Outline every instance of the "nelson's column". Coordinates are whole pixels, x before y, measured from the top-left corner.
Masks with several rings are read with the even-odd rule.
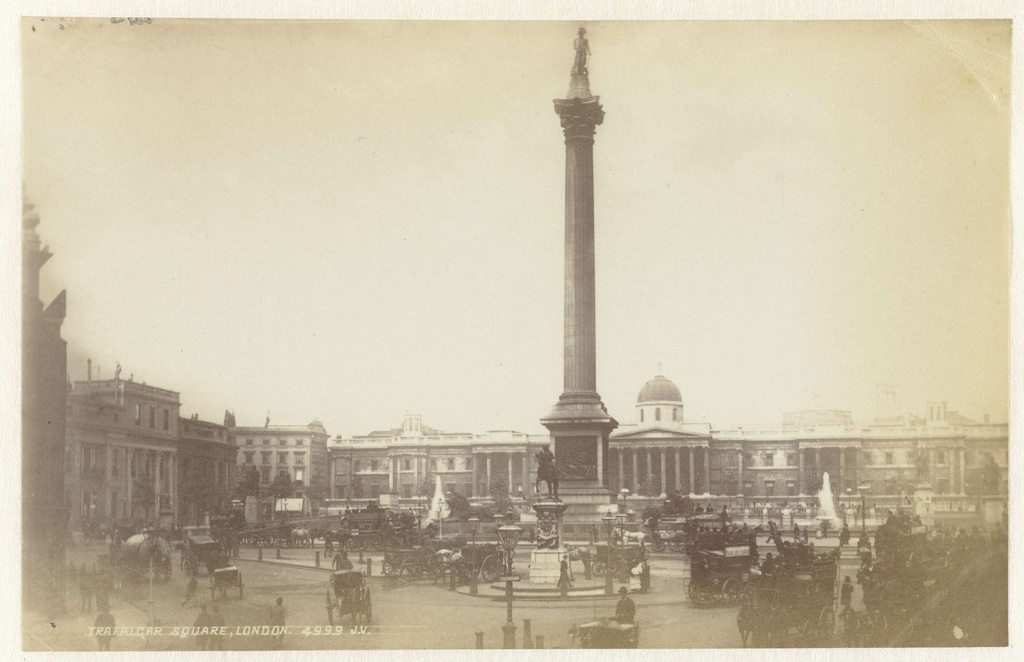
[[[563,522],[565,534],[588,534],[593,524],[600,524],[601,511],[611,503],[611,492],[607,486],[609,433],[619,425],[608,413],[596,389],[593,148],[596,126],[603,122],[604,113],[597,97],[590,93],[587,64],[589,50],[584,28],[580,28],[575,44],[576,56],[571,72],[570,88],[566,98],[554,100],[555,111],[560,118],[566,144],[565,208],[564,388],[556,405],[540,422],[551,432],[559,481],[558,496],[567,506]]]

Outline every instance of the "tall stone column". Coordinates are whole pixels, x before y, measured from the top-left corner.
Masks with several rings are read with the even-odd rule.
[[[662,448],[660,458],[660,467],[661,479],[660,488],[664,494],[668,494],[667,486],[666,459],[666,452],[665,448]]]
[[[744,481],[744,453],[742,449],[737,451],[738,461],[738,494],[745,494]]]
[[[511,453],[506,453],[507,463],[507,482],[509,495],[511,496],[513,491],[513,468],[512,470],[513,454]]]
[[[681,449],[676,447],[674,454],[674,484],[673,489],[676,491],[681,491]]]
[[[472,468],[472,494],[469,496],[477,496],[477,492],[479,489],[479,473],[478,469],[479,463],[479,458],[475,452],[471,454]]]
[[[802,495],[805,494],[806,485],[805,478],[805,449],[798,448],[797,455],[798,453],[798,494]]]
[[[692,494],[696,494],[696,491],[694,483],[694,451],[693,447],[689,447],[688,450],[688,491]]]
[[[586,64],[589,49],[582,30],[576,42],[576,58],[571,71],[570,88],[566,98],[554,100],[554,109],[560,120],[565,142],[565,206],[563,368],[563,391],[551,412],[541,420],[552,436],[559,476],[559,497],[567,502],[566,523],[597,525],[606,506],[612,504],[603,465],[598,471],[598,456],[607,457],[609,433],[619,425],[608,413],[596,389],[594,206],[593,147],[596,127],[603,122],[604,114],[597,96],[591,95]]]
[[[965,488],[965,476],[966,470],[965,459],[966,461],[965,453],[965,449],[961,448],[959,450],[959,493],[962,497],[966,495]]]
[[[843,487],[846,478],[845,469],[845,448],[841,447],[838,449],[839,455],[839,465],[840,469],[839,471],[838,494],[845,494]]]
[[[646,473],[643,482],[646,484],[648,492],[653,488],[652,482],[653,474],[652,461],[653,449],[648,447],[644,449],[644,451],[646,462]]]
[[[639,478],[638,480],[637,476],[637,463],[639,460],[639,456],[636,448],[634,445],[633,450],[633,493],[636,494],[637,490],[640,486]]]
[[[704,485],[704,492],[710,494],[710,446],[703,448]]]
[[[618,475],[618,482],[617,487],[620,491],[624,486],[624,468],[623,466],[625,457],[625,453],[624,449],[620,448],[616,451]]]

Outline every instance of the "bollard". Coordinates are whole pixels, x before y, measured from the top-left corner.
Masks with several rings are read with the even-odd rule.
[[[449,571],[449,591],[455,591],[457,586],[457,577],[454,569],[450,568]]]
[[[523,648],[528,649],[533,647],[533,637],[531,631],[531,619],[524,619],[523,623]]]
[[[240,548],[238,544],[235,544],[233,551],[234,553],[234,558],[238,559],[239,557],[240,559]]]
[[[258,546],[258,561],[263,561],[263,549],[261,545],[259,548]]]
[[[279,546],[277,547],[276,548],[276,559],[280,560],[281,559],[282,559],[280,546]]]
[[[535,648],[539,649],[543,649],[544,647],[544,636],[542,635],[536,635],[536,644]]]
[[[483,641],[484,633],[482,632],[475,632],[476,640],[476,649],[483,649],[484,645]]]
[[[363,552],[361,548],[359,551],[359,563],[363,563],[364,561]]]
[[[366,568],[367,566],[366,575],[367,577],[372,576],[372,559],[368,558],[366,560]]]
[[[321,561],[320,552],[316,550],[315,555],[315,568],[320,568],[321,566]]]

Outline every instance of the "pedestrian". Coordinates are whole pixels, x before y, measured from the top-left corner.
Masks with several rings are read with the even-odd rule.
[[[115,620],[108,608],[100,610],[94,622],[94,627],[97,628],[96,635],[99,651],[110,651],[114,628],[116,627]]]
[[[92,609],[93,591],[93,578],[84,563],[79,574],[79,587],[81,599],[81,609],[83,613],[91,613]]]
[[[211,608],[212,612],[210,619],[211,627],[216,628],[216,632],[210,636],[209,643],[210,643],[209,650],[223,650],[224,640],[224,635],[220,632],[225,625],[225,620],[223,615],[220,610],[219,605],[213,604]]]
[[[184,600],[181,605],[183,607],[191,600],[195,597],[198,587],[198,581],[195,575],[191,575],[186,590],[186,595]]]
[[[325,555],[329,555],[333,554],[333,540],[329,536],[325,536]]]
[[[560,566],[560,573],[557,585],[560,591],[561,598],[568,598],[568,590],[572,585],[569,576],[569,560],[563,559]]]
[[[211,616],[208,611],[206,605],[202,605],[199,615],[193,625],[193,627],[198,629],[199,634],[196,635],[196,646],[201,650],[209,650],[210,640],[210,636],[207,630],[211,627],[212,621]]]
[[[647,561],[645,559],[641,564],[642,568],[641,577],[641,593],[645,594],[650,592],[651,584],[651,578],[650,567]]]
[[[765,562],[762,562],[761,569],[762,574],[766,576],[770,576],[774,575],[775,569],[775,563],[771,552],[766,554]]]
[[[840,547],[842,547],[849,544],[851,535],[847,524],[845,522],[840,533],[839,539],[839,543]]]
[[[641,592],[641,573],[642,575],[641,563],[638,563],[633,566],[629,573],[629,580],[628,584],[630,592]]]
[[[793,527],[793,537],[794,541],[798,541],[800,538],[800,528],[798,524],[794,522]]]
[[[851,610],[853,587],[850,576],[846,576],[841,588],[841,598],[840,603],[843,608],[840,614],[840,616]]]
[[[629,597],[627,588],[622,586],[619,590],[620,595],[620,599],[617,604],[615,618],[618,623],[623,624],[632,624],[634,621],[636,608],[633,600]]]
[[[279,648],[283,647],[286,615],[286,610],[283,604],[283,597],[278,597],[275,604],[270,611],[270,624],[272,628],[280,628],[275,636],[274,634],[276,646]]]

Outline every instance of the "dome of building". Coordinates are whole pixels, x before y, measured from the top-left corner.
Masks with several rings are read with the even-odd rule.
[[[671,381],[660,374],[653,379],[647,382],[643,387],[638,395],[637,404],[649,402],[682,402],[681,394],[677,386]]]

